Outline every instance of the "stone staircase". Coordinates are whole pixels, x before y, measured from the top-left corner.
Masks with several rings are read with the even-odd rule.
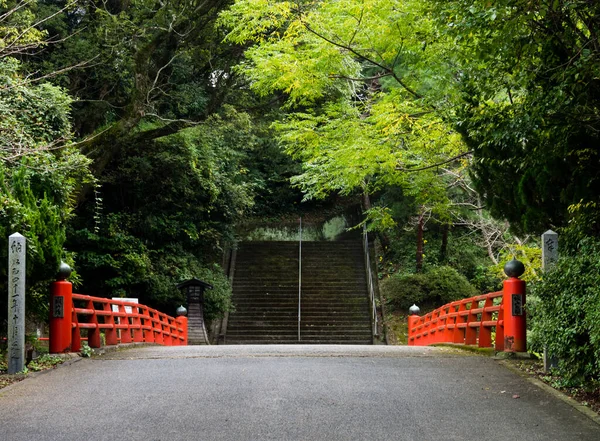
[[[199,303],[190,303],[188,306],[188,345],[205,345],[209,344],[204,321],[203,308]]]
[[[237,254],[233,285],[233,301],[237,310],[229,315],[225,344],[372,344],[371,320],[362,247],[359,240],[302,242],[302,289],[300,341],[298,335],[298,242],[244,242],[240,244]]]

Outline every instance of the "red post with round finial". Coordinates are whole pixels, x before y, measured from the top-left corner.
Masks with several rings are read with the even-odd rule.
[[[65,353],[71,351],[72,339],[72,313],[73,309],[72,298],[72,284],[66,280],[71,275],[71,268],[63,262],[61,262],[57,281],[52,283],[51,287],[50,304],[49,337],[49,353]]]
[[[186,317],[187,313],[187,309],[183,306],[179,306],[176,311],[177,316],[176,321],[179,327],[181,327],[181,335],[182,339],[178,340],[177,344],[184,345],[188,345],[188,318]]]
[[[526,282],[518,278],[525,272],[524,264],[514,258],[505,265],[504,270],[509,279],[504,281],[503,291],[504,345],[504,352],[527,352],[526,326],[526,314],[525,310]]]
[[[419,312],[420,314],[420,308],[414,304],[409,308],[408,327],[408,345],[413,346],[411,345],[416,345],[416,342],[413,330],[420,319]]]

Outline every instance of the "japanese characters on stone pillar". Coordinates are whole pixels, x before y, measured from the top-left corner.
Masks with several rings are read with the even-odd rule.
[[[25,237],[18,233],[9,236],[8,249],[8,294],[9,298],[8,305],[8,373],[13,374],[22,371],[25,366],[25,277],[26,243]]]
[[[542,268],[544,272],[548,271],[555,265],[558,258],[558,234],[551,230],[549,230],[542,234]],[[558,362],[557,358],[548,353],[547,347],[544,347],[543,357],[544,367],[544,372],[549,372],[550,368],[554,368],[558,366]]]
[[[556,262],[558,258],[558,234],[551,230],[549,230],[542,234],[542,267],[544,271],[548,271]]]

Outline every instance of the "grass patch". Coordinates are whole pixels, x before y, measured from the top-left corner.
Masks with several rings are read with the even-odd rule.
[[[15,374],[8,374],[8,367],[6,359],[6,355],[3,355],[0,360],[0,389],[1,389],[11,384],[24,380],[30,372],[38,372],[54,368],[65,361],[59,356],[44,354],[37,358],[30,361],[22,372]]]
[[[408,321],[407,323],[408,314],[396,311],[391,311],[386,317],[387,334],[390,345],[404,345],[408,344]]]

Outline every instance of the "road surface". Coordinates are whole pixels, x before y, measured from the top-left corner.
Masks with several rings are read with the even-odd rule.
[[[166,441],[171,440],[285,441],[390,440],[433,441],[441,440],[574,441],[600,441],[600,426],[584,415],[489,358],[444,348],[364,346],[229,346],[189,347],[149,347],[124,350],[77,362],[21,382],[0,391],[0,441],[118,440]]]

